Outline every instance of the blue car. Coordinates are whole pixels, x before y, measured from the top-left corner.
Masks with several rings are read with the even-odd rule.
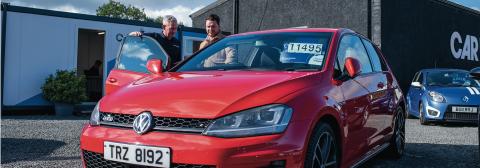
[[[416,73],[409,89],[407,96],[408,116],[414,116],[419,118],[422,125],[432,122],[468,122],[475,123],[478,121],[478,117],[480,102],[480,83],[472,78],[470,76],[468,71],[456,69],[425,69]]]

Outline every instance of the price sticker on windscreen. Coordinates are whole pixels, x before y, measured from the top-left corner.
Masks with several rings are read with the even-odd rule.
[[[305,43],[289,43],[287,47],[288,47],[287,50],[288,53],[297,53],[314,54],[321,54],[323,44]]]

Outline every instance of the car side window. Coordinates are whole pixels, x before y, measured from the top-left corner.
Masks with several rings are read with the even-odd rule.
[[[418,82],[421,82],[419,83],[424,84],[423,79],[423,73],[420,73],[418,80]]]
[[[363,39],[362,40],[363,42],[370,58],[373,66],[373,70],[376,72],[386,71],[386,69],[385,65],[381,59],[379,57],[379,53],[378,55],[377,51],[371,42],[367,40]]]
[[[344,68],[345,58],[350,57],[357,58],[361,65],[361,73],[363,74],[373,72],[371,63],[364,46],[363,45],[360,38],[354,35],[345,35],[341,40],[337,54],[337,58],[342,72],[345,72]]]
[[[414,78],[413,76],[412,82],[416,82],[419,74],[419,72],[415,73]]]
[[[415,80],[415,82],[420,82],[420,84],[423,84],[423,73],[419,72]]]

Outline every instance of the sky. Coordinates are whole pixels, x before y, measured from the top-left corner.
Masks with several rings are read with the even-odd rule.
[[[168,14],[173,15],[181,22],[182,22],[187,26],[191,26],[191,20],[189,16],[192,13],[214,2],[216,0],[116,0],[126,5],[130,5],[144,9],[147,16],[154,18]],[[0,0],[3,2],[7,2],[12,5],[30,7],[45,9],[68,12],[96,15],[96,9],[101,5],[108,2],[108,0]],[[480,0],[449,0],[451,1],[479,11],[480,11]]]

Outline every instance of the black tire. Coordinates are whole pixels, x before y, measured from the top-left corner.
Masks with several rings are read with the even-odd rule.
[[[419,105],[419,120],[421,125],[428,125],[429,123],[425,118],[425,113],[423,109],[423,105],[421,102]]]
[[[402,108],[399,107],[396,112],[396,114],[394,122],[394,129],[393,127],[394,132],[392,137],[390,141],[390,144],[387,150],[388,155],[392,158],[398,159],[403,155],[405,147],[405,114],[402,109]]]
[[[311,138],[308,144],[308,147],[304,165],[305,165],[305,168],[315,168],[319,167],[330,168],[336,168],[340,167],[339,147],[337,143],[337,138],[332,128],[329,124],[325,123],[319,123],[315,128]]]

